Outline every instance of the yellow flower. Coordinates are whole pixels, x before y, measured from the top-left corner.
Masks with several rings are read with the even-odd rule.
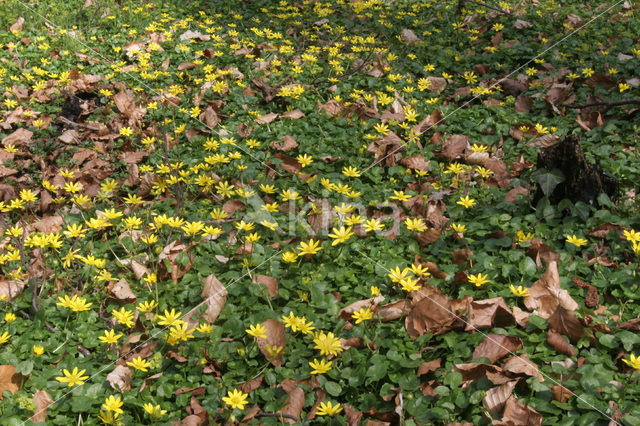
[[[322,331],[315,335],[313,340],[316,349],[320,350],[321,355],[336,355],[343,350],[340,340],[331,332],[325,333]]]
[[[126,136],[131,136],[133,133],[133,129],[132,129],[129,127],[122,127],[119,132],[121,135]]]
[[[522,230],[518,230],[516,236],[518,243],[523,243],[528,241],[534,238],[535,235],[532,233],[527,233],[525,234]]]
[[[33,354],[36,358],[37,357],[41,356],[44,352],[44,348],[41,346],[34,345],[32,349]]]
[[[123,401],[122,401],[120,396],[116,396],[110,395],[112,396],[107,397],[102,405],[102,409],[106,410],[108,412],[112,412],[117,413],[122,415],[123,411],[120,407],[123,405]]]
[[[4,317],[4,321],[8,323],[10,323],[16,320],[17,318],[15,314],[11,313],[5,313]]]
[[[247,404],[247,400],[248,394],[245,393],[237,389],[233,389],[233,391],[229,391],[226,397],[221,398],[225,404],[229,406],[233,409],[238,408],[243,411],[245,405]]]
[[[313,369],[311,372],[312,375],[320,374],[324,374],[325,373],[331,369],[332,361],[327,362],[323,359],[319,361],[316,359],[312,360],[314,361],[308,363],[311,368]]]
[[[83,385],[85,380],[86,380],[90,377],[82,375],[87,371],[85,369],[78,371],[78,367],[74,367],[72,372],[70,372],[66,369],[62,370],[64,377],[56,377],[56,381],[57,380],[62,383],[68,383],[68,386],[71,387],[75,385]]]
[[[404,279],[407,278],[410,270],[409,268],[405,268],[401,271],[399,267],[394,268],[396,269],[391,269],[389,274],[388,275],[392,282],[397,283],[398,283]]]
[[[385,226],[381,223],[379,219],[370,219],[365,222],[365,231],[368,232],[383,230]]]
[[[342,411],[342,408],[340,404],[337,404],[333,405],[330,401],[325,404],[324,402],[321,402],[316,414],[320,416],[328,415],[329,416],[333,416]]]
[[[144,313],[150,312],[158,306],[158,303],[154,300],[150,301],[146,301],[139,303],[136,307],[137,310]]]
[[[5,331],[1,334],[0,335],[0,344],[4,344],[5,343],[10,339],[11,335],[6,331]]]
[[[166,414],[167,411],[162,409],[160,405],[155,405],[155,406],[151,403],[144,403],[143,407],[146,413],[153,417],[158,418],[165,414]]]
[[[352,314],[352,318],[356,320],[355,323],[358,324],[364,321],[370,320],[373,316],[373,313],[368,306],[367,308],[362,308],[358,311]]]
[[[110,344],[115,343],[124,335],[122,334],[115,334],[115,330],[111,330],[107,331],[106,329],[104,332],[104,336],[99,336],[98,339],[103,343]]]
[[[636,357],[634,354],[630,354],[629,359],[624,359],[624,358],[621,360],[630,366],[635,369],[640,369],[640,357]]]
[[[348,177],[360,177],[361,173],[360,172],[357,168],[350,166],[348,167],[343,167],[342,172],[342,174]]]
[[[513,285],[511,283],[510,288],[511,292],[516,296],[521,297],[525,297],[530,296],[528,292],[528,289],[521,287],[523,286],[518,286],[517,288]]]
[[[370,291],[370,293],[372,297],[376,297],[376,296],[380,295],[380,288],[376,286],[371,286]]]
[[[625,237],[627,240],[632,242],[633,243],[640,243],[640,232],[636,232],[635,230],[628,231],[624,230],[623,233]]]
[[[147,372],[148,371],[148,367],[150,367],[151,363],[143,359],[141,359],[143,358],[139,356],[135,358],[133,358],[131,362],[126,362],[126,364],[134,368],[143,372]]]
[[[451,227],[455,232],[462,233],[466,232],[467,228],[466,229],[466,225],[462,224],[452,224]]]
[[[255,325],[250,325],[249,329],[244,330],[250,335],[257,338],[265,338],[266,336],[266,329],[263,325],[259,324]]]
[[[322,248],[320,245],[320,241],[315,241],[311,238],[308,243],[302,242],[301,241],[298,248],[299,252],[299,255],[313,255],[319,252]]]
[[[175,309],[172,309],[171,312],[164,310],[164,315],[157,315],[158,325],[163,325],[170,326],[182,323],[182,320],[178,319],[181,315],[181,311],[176,313]]]
[[[579,238],[575,235],[571,235],[573,236],[566,236],[566,242],[567,242],[576,246],[579,247],[587,244],[588,240]]]
[[[460,197],[459,201],[458,201],[455,203],[463,206],[466,208],[468,208],[473,206],[476,204],[475,200],[471,199],[467,196],[463,197]]]
[[[473,283],[476,287],[480,287],[485,284],[489,282],[488,275],[486,274],[484,275],[480,273],[479,273],[475,275],[467,274],[467,279],[468,277],[469,282]]]
[[[331,245],[334,246],[338,244],[342,243],[351,238],[354,234],[351,227],[346,228],[343,226],[338,229],[334,227],[331,232],[334,232],[327,235],[334,240]]]
[[[130,329],[134,324],[133,317],[134,319],[134,314],[132,311],[128,311],[124,306],[119,310],[113,310],[111,313],[116,319],[118,323],[124,325]]]
[[[403,202],[408,200],[412,197],[410,195],[404,194],[404,191],[395,191],[394,189],[394,196],[391,196],[390,199],[397,200]]]
[[[408,230],[420,232],[423,232],[427,230],[427,226],[421,218],[407,218],[404,222]]]
[[[428,272],[428,267],[426,267],[421,264],[417,264],[413,263],[410,267],[411,272],[420,277],[424,276],[428,276],[432,275]]]

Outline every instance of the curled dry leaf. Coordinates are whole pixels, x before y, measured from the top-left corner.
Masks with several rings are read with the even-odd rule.
[[[125,365],[117,365],[113,371],[109,373],[106,377],[106,381],[110,384],[111,388],[119,392],[124,392],[130,390],[131,388],[130,384],[133,377],[133,373],[129,367]]]
[[[26,285],[25,281],[17,280],[8,280],[4,281],[0,281],[0,297],[4,296],[7,298],[4,300],[11,300],[20,294],[24,289]]]
[[[137,300],[137,298],[131,289],[128,282],[124,279],[121,279],[117,282],[112,282],[108,285],[108,289],[110,296],[120,301],[134,304]]]
[[[547,270],[533,285],[529,290],[530,295],[524,298],[525,306],[530,310],[535,310],[535,314],[547,319],[555,312],[558,306],[562,306],[566,310],[573,311],[578,309],[578,304],[574,301],[566,290],[560,288],[559,274],[556,261],[550,261]]]
[[[529,360],[527,354],[520,355],[508,358],[505,362],[502,367],[504,371],[516,374],[524,374],[529,376],[536,377],[540,380],[538,381],[543,383],[544,379],[537,366],[533,362]]]
[[[259,275],[261,274],[253,276],[253,283],[264,285],[267,289],[268,293],[271,298],[275,297],[278,293],[278,284],[276,279],[272,277],[265,275]]]
[[[418,369],[417,376],[421,376],[434,371],[441,367],[441,363],[442,359],[441,358],[437,358],[437,359],[421,364]]]
[[[423,155],[414,155],[402,159],[400,163],[404,165],[408,168],[421,171],[428,171],[429,167],[429,161],[427,161]]]
[[[10,26],[9,31],[13,32],[16,31],[21,31],[25,20],[21,15],[14,23]]]
[[[503,410],[507,401],[512,395],[513,390],[518,382],[518,380],[513,380],[487,390],[486,395],[483,400],[484,407],[490,412],[492,416],[496,415]]]
[[[225,286],[216,278],[214,274],[211,274],[205,279],[204,286],[201,296],[205,298],[205,302],[207,306],[207,309],[204,315],[207,322],[213,324],[217,318],[225,304],[227,299],[228,292]]]
[[[398,319],[409,312],[409,303],[405,300],[402,300],[384,305],[379,307],[377,311],[377,316],[383,320],[381,321],[390,321]]]
[[[504,356],[512,353],[517,350],[521,349],[523,346],[522,340],[520,338],[513,336],[509,336],[498,334],[488,334],[485,338],[475,349],[472,356],[472,359],[483,358],[488,358],[493,363]]]
[[[257,118],[256,119],[255,121],[259,124],[266,124],[270,123],[276,119],[279,115],[275,113],[272,112],[261,116]]]
[[[293,119],[299,119],[305,117],[305,114],[299,109],[295,109],[282,114],[283,119],[284,118]]]
[[[375,297],[357,301],[341,309],[337,315],[346,321],[350,321],[352,314],[363,308],[371,308],[375,307],[384,300],[384,296],[380,295]]]
[[[148,275],[151,273],[150,270],[141,264],[133,260],[132,260],[130,264],[131,267],[137,279],[139,280]]]
[[[584,335],[584,329],[582,324],[573,311],[566,309],[560,304],[552,315],[548,319],[549,326],[558,332],[568,337],[573,344],[577,343]]]
[[[442,116],[439,110],[435,109],[432,114],[428,116],[419,123],[413,127],[412,131],[416,135],[421,135],[434,126],[442,120]]]
[[[574,393],[562,385],[551,385],[552,393],[553,400],[563,403],[567,402],[571,397],[576,395]]]
[[[14,394],[18,391],[21,385],[22,379],[22,375],[15,372],[15,367],[11,365],[0,365],[0,400],[2,400],[2,393],[7,390]]]
[[[569,343],[563,338],[561,334],[552,329],[549,329],[548,334],[547,343],[553,347],[557,352],[573,357],[577,354],[577,350]]]
[[[282,139],[282,143],[279,143],[275,141],[272,142],[270,146],[275,149],[285,152],[289,151],[298,147],[299,145],[291,136],[287,135],[285,135]]]
[[[39,390],[34,393],[33,397],[33,401],[35,405],[34,415],[29,419],[35,422],[46,422],[47,407],[55,402],[45,390]]]
[[[305,403],[305,394],[303,389],[295,382],[289,379],[284,380],[282,387],[288,395],[288,397],[285,406],[282,408],[281,413],[300,419],[300,416]],[[290,418],[285,418],[281,419],[290,424],[296,423],[296,421]]]
[[[515,425],[538,426],[542,425],[543,416],[533,409],[521,403],[512,395],[506,402],[503,416],[500,422],[494,422],[494,425],[507,426]]]
[[[451,304],[450,300],[445,296],[441,294],[434,294],[434,295],[423,298],[414,305],[405,320],[405,326],[410,337],[416,338],[426,333],[431,333],[435,335],[441,334],[449,330],[456,318],[452,313]]]
[[[461,157],[465,150],[470,147],[469,142],[469,137],[465,135],[457,135],[453,135],[443,143],[442,148],[439,154],[449,160],[453,160]]]
[[[501,327],[512,325],[516,322],[514,315],[502,297],[495,298],[471,302],[466,331],[482,328]]]
[[[472,381],[477,380],[489,374],[501,374],[503,370],[499,367],[491,364],[481,363],[463,363],[463,364],[455,364],[453,370],[461,373],[464,381]]]
[[[277,320],[269,319],[261,324],[266,330],[266,336],[263,338],[255,338],[256,341],[260,350],[267,360],[268,360],[275,366],[279,366],[282,364],[282,360],[286,343],[285,325]],[[270,349],[266,348],[268,344]]]
[[[10,145],[14,145],[18,146],[29,143],[34,133],[24,128],[19,128],[9,135],[2,139],[2,145],[5,146]]]

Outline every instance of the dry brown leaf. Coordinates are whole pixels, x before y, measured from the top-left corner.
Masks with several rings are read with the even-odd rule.
[[[558,353],[561,353],[571,357],[575,356],[577,354],[577,350],[568,342],[559,333],[554,330],[550,329],[548,333],[547,343],[553,347]]]
[[[352,406],[348,404],[342,404],[343,409],[344,407],[344,412],[347,418],[347,426],[358,426],[360,423],[363,416],[363,411],[358,411]]]
[[[239,386],[239,390],[240,390],[245,393],[249,393],[252,392],[260,387],[264,378],[262,375],[246,382]]]
[[[529,110],[533,107],[533,100],[529,97],[523,94],[521,94],[516,98],[515,105],[515,111],[518,112],[525,112]]]
[[[472,381],[477,380],[483,377],[489,373],[498,374],[502,374],[502,369],[499,367],[491,364],[481,363],[464,363],[460,364],[455,364],[453,370],[461,373],[464,381]]]
[[[318,105],[318,112],[323,111],[328,115],[333,117],[340,115],[343,109],[342,105],[333,99],[322,105],[318,100],[317,107]]]
[[[441,358],[437,358],[437,359],[427,362],[424,363],[420,365],[417,372],[417,376],[421,376],[430,372],[436,371],[437,369],[441,367],[441,363],[442,359]]]
[[[33,132],[32,132],[27,129],[23,128],[18,128],[14,132],[2,139],[2,145],[4,146],[11,145],[15,145],[19,146],[27,143],[31,141],[31,137],[33,136]]]
[[[278,293],[278,284],[276,279],[270,276],[258,274],[253,277],[253,283],[264,285],[267,289],[268,293],[271,298],[275,297]]]
[[[56,215],[54,216],[48,216],[43,218],[36,222],[31,225],[34,229],[45,234],[54,233],[62,229],[63,217]]]
[[[281,160],[280,167],[281,167],[288,172],[297,175],[302,169],[300,163],[294,158],[281,153],[278,153],[273,157]]]
[[[270,145],[271,147],[280,151],[285,152],[292,150],[299,146],[299,145],[291,136],[287,135],[285,135],[282,139],[282,143],[277,143],[279,142],[273,141]]]
[[[441,294],[436,294],[423,298],[415,304],[405,319],[405,326],[410,337],[416,338],[426,333],[431,333],[435,335],[441,334],[449,330],[456,318],[452,313],[451,304],[450,300],[445,296]]]
[[[486,395],[483,400],[484,407],[490,412],[492,416],[496,415],[502,411],[507,401],[512,395],[513,390],[518,382],[518,380],[512,380],[501,385],[487,390]]]
[[[233,216],[238,210],[243,211],[247,210],[246,209],[246,204],[239,200],[230,200],[226,202],[225,202],[223,206],[222,205],[222,210],[228,214],[229,216]]]
[[[206,301],[207,309],[204,315],[205,318],[208,323],[213,324],[217,318],[225,304],[227,299],[228,292],[225,286],[216,278],[214,274],[210,274],[205,280],[203,290],[201,295]]]
[[[522,355],[510,357],[505,362],[502,366],[502,368],[504,371],[516,374],[523,374],[534,377],[538,378],[541,383],[544,379],[537,366],[533,362],[529,360],[527,354],[522,354]]]
[[[298,109],[295,109],[282,114],[283,119],[284,118],[293,119],[299,119],[305,117],[305,115],[302,111]]]
[[[567,310],[560,304],[552,315],[548,319],[549,326],[556,331],[568,337],[573,344],[577,343],[584,335],[584,329],[582,324],[573,311]]]
[[[276,119],[279,115],[280,114],[274,113],[272,112],[261,116],[257,118],[256,119],[255,121],[259,124],[266,124],[270,123]]]
[[[533,409],[521,403],[512,395],[506,402],[502,420],[499,422],[494,422],[494,425],[507,426],[519,425],[534,426],[539,426],[542,424],[543,416]]]
[[[461,157],[465,150],[470,147],[469,142],[469,137],[465,135],[453,135],[444,142],[440,151],[440,155],[444,157],[449,160],[453,160]]]
[[[481,328],[502,327],[512,325],[516,322],[514,315],[502,297],[495,298],[471,302],[467,325],[465,330],[468,331]]]
[[[283,388],[288,395],[288,397],[285,405],[280,413],[295,417],[299,421],[301,413],[305,403],[305,394],[303,389],[294,382],[293,386],[289,387],[283,386]],[[283,417],[282,420],[290,424],[296,423],[298,422],[290,418]]]
[[[472,356],[472,359],[487,358],[493,363],[504,356],[512,353],[517,350],[521,349],[523,346],[522,341],[520,338],[513,336],[509,336],[498,334],[488,334],[483,340],[475,349]]]
[[[377,311],[377,316],[383,321],[389,321],[398,319],[409,312],[409,303],[405,300],[401,300],[395,302],[384,305],[379,307]]]
[[[421,135],[434,126],[442,120],[442,116],[439,110],[435,109],[432,113],[421,121],[421,122],[414,126],[412,130],[415,135]]]
[[[151,271],[147,268],[134,260],[130,260],[130,265],[137,279],[139,280],[146,276],[151,274]]]
[[[0,400],[2,400],[2,393],[7,390],[14,394],[18,391],[21,385],[22,381],[22,375],[15,372],[15,367],[11,365],[0,365]]]
[[[617,324],[617,328],[624,329],[632,331],[640,331],[640,318],[636,318],[631,320],[623,322]]]
[[[137,300],[137,298],[131,289],[128,282],[124,279],[121,279],[117,282],[112,282],[107,286],[110,296],[120,301],[134,304]]]
[[[47,407],[55,402],[53,400],[50,396],[45,390],[39,390],[34,393],[33,397],[33,401],[35,405],[35,409],[34,414],[29,420],[36,422],[46,422]]]
[[[565,310],[574,311],[580,306],[572,299],[567,290],[561,289],[556,261],[550,261],[548,267],[544,274],[535,282],[529,290],[530,295],[524,298],[525,306],[530,310],[535,310],[534,313],[543,318],[548,319],[556,310],[558,306],[562,306]]]
[[[555,145],[559,142],[560,138],[559,136],[552,134],[546,134],[532,139],[525,144],[528,147],[534,147],[547,148]]]
[[[14,31],[21,31],[25,20],[21,15],[9,28],[9,31],[13,32]]]
[[[275,366],[279,366],[282,364],[282,360],[286,343],[285,325],[277,320],[269,319],[261,324],[266,330],[266,336],[263,338],[255,338],[256,341],[260,350],[267,360],[268,360]],[[271,352],[278,351],[276,356],[274,357],[267,348],[267,344],[271,348]]]
[[[352,319],[352,314],[353,314],[363,308],[374,308],[380,303],[384,300],[384,296],[380,295],[375,297],[357,301],[341,309],[337,315],[343,319],[343,320],[348,321]]]
[[[447,82],[445,78],[441,77],[436,77],[430,76],[426,78],[430,81],[430,86],[428,90],[432,92],[440,92],[446,88],[447,84]]]
[[[6,298],[3,300],[11,300],[15,297],[19,295],[24,289],[26,285],[25,281],[15,280],[8,280],[6,281],[0,281],[0,297],[4,296]]]
[[[205,123],[210,128],[214,128],[220,123],[220,119],[218,115],[212,107],[208,106],[200,115],[199,119]]]
[[[423,155],[414,155],[402,159],[400,163],[406,166],[407,168],[422,171],[428,171],[429,167],[429,161],[427,161]]]
[[[552,393],[553,400],[563,403],[567,402],[571,397],[575,396],[575,394],[567,388],[562,385],[551,385]]]
[[[113,371],[106,376],[106,380],[110,385],[113,389],[119,392],[124,392],[130,390],[131,388],[130,384],[133,377],[133,374],[130,368],[124,365],[117,365]]]

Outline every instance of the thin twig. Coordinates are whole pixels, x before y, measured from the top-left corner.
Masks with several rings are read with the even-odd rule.
[[[94,131],[98,131],[101,130],[97,127],[75,122],[70,120],[65,117],[61,116],[59,116],[55,121],[76,128],[81,128]]]

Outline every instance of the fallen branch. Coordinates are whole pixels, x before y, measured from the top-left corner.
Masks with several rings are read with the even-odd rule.
[[[100,129],[94,126],[92,126],[80,123],[77,123],[68,119],[65,117],[60,116],[56,118],[56,122],[76,128],[81,128],[94,131],[99,131]]]

